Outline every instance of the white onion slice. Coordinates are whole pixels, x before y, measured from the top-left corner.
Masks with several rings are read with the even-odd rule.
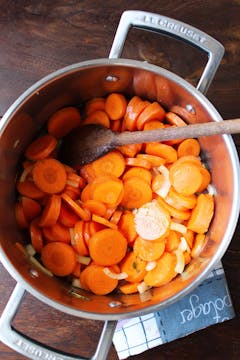
[[[174,230],[183,234],[185,234],[187,231],[187,227],[185,225],[175,222],[172,221],[170,225],[170,229],[173,230]]]
[[[34,248],[31,244],[27,244],[25,248],[27,252],[30,257],[35,255],[36,253],[35,249]]]
[[[143,280],[137,287],[139,293],[142,294],[146,291],[150,289],[151,287],[147,285]]]
[[[121,280],[126,279],[128,277],[127,273],[124,272],[120,273],[115,273],[111,271],[108,267],[104,267],[106,268],[103,268],[103,273],[104,271],[105,275],[109,276],[109,277],[114,279]]]
[[[160,165],[157,169],[160,173],[163,176],[164,180],[161,187],[159,189],[155,189],[154,191],[155,193],[163,198],[165,198],[168,194],[169,190],[171,186],[171,184],[169,178],[169,170],[164,165]]]
[[[175,250],[174,253],[176,255],[177,261],[175,268],[175,271],[180,274],[184,271],[185,265],[185,259],[182,251],[180,250]]]
[[[150,271],[154,269],[155,268],[157,264],[156,261],[149,261],[146,266],[145,269],[146,271]]]
[[[89,265],[90,261],[91,263],[91,258],[88,256],[77,255],[77,261],[80,263],[85,265]]]
[[[33,257],[35,256],[30,256],[30,258],[29,258],[33,265],[35,265],[35,267],[36,267],[41,271],[47,275],[53,277],[53,273],[45,267],[37,260],[35,260],[37,259]]]
[[[180,243],[178,249],[184,252],[185,251],[189,252],[190,254],[190,250],[191,251],[189,246],[185,238],[185,237],[182,236],[180,239]]]

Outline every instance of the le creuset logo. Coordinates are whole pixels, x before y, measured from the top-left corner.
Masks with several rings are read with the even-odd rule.
[[[206,38],[202,36],[197,32],[190,28],[181,24],[179,24],[173,21],[169,21],[168,19],[159,17],[157,16],[153,16],[145,15],[143,19],[144,22],[152,24],[157,24],[161,26],[161,27],[175,32],[176,34],[179,33],[185,34],[185,36],[190,38],[200,43],[204,43],[206,40]]]
[[[25,354],[33,355],[34,356],[44,360],[64,360],[64,358],[60,357],[50,353],[45,350],[40,349],[37,347],[36,347],[33,345],[23,341],[22,339],[16,339],[15,344],[24,351]]]

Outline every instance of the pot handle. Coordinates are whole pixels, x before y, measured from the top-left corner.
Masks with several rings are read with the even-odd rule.
[[[165,34],[184,41],[204,51],[208,54],[208,61],[196,88],[204,94],[206,93],[224,54],[224,47],[216,40],[207,34],[194,27],[180,21],[161,15],[142,11],[128,10],[123,13],[120,20],[115,36],[109,56],[109,58],[120,58],[127,35],[131,27],[133,27]]]
[[[17,283],[2,314],[0,321],[0,340],[12,349],[33,360],[45,359],[58,360],[87,360],[87,357],[80,357],[59,351],[53,348],[47,347],[40,343],[17,331],[12,325],[12,321],[19,307],[25,293],[25,289]],[[117,321],[106,321],[103,328],[95,353],[90,359],[93,360],[106,360],[111,344]]]

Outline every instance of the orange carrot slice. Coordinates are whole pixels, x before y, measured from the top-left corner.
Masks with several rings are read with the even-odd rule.
[[[188,139],[183,140],[179,145],[177,149],[178,158],[179,157],[190,155],[198,157],[200,153],[200,145],[197,139],[188,138]]]
[[[125,169],[125,161],[123,156],[120,151],[115,150],[117,151],[112,151],[96,160],[91,163],[95,176],[112,175],[119,177],[122,175]]]
[[[146,146],[145,150],[146,154],[155,155],[165,159],[167,163],[172,163],[176,161],[177,159],[177,151],[171,146],[166,144],[158,143],[147,143]]]
[[[61,138],[65,136],[76,127],[80,126],[81,120],[80,112],[79,112],[77,108],[73,107],[65,107],[55,112],[49,119],[47,123],[48,133],[56,137],[57,138]]]
[[[107,96],[105,104],[105,110],[112,121],[113,120],[119,120],[119,119],[123,118],[124,115],[126,111],[127,105],[127,101],[124,95],[117,93],[111,93],[111,94]]]
[[[34,161],[43,159],[49,156],[53,151],[56,148],[57,142],[56,138],[52,135],[51,134],[47,134],[38,138],[31,143],[27,148],[25,152],[25,156],[29,159]]]
[[[152,200],[152,191],[150,185],[146,183],[146,181],[136,177],[131,177],[123,181],[123,197],[121,203],[122,206],[128,209],[131,209],[138,208],[144,204]]]
[[[29,230],[32,245],[35,250],[35,251],[40,253],[42,249],[44,244],[42,231],[41,230],[39,226],[39,219],[35,219],[30,223]]]
[[[147,122],[152,120],[157,119],[160,121],[163,121],[165,116],[165,111],[161,105],[157,102],[152,102],[144,109],[138,117],[137,120],[137,129],[139,130],[143,130],[144,126]]]
[[[124,257],[120,267],[121,271],[121,272],[125,272],[128,276],[126,280],[133,283],[142,281],[147,272],[146,270],[146,266],[147,262],[139,257],[135,252],[131,251]]]
[[[165,247],[165,240],[163,239],[151,241],[150,240],[146,240],[138,236],[135,241],[133,246],[133,250],[135,254],[135,255],[139,256],[142,260],[147,261],[154,261],[160,258],[160,256],[164,253]]]
[[[89,114],[87,118],[86,118],[82,121],[82,125],[91,124],[98,124],[103,126],[107,128],[110,128],[110,120],[107,114],[104,110],[97,110]]]
[[[41,252],[41,259],[44,265],[54,274],[58,276],[65,276],[70,275],[73,271],[75,267],[76,263],[76,255],[73,249],[70,245],[60,242],[54,242],[48,244],[44,246]]]
[[[154,286],[158,287],[168,283],[177,275],[175,268],[177,261],[176,256],[172,253],[164,252],[164,253],[158,261],[157,259],[157,264],[155,268],[147,272],[146,276],[144,278],[145,283],[149,286]]]
[[[23,196],[21,200],[23,208],[23,211],[27,221],[31,221],[32,220],[39,215],[41,211],[41,207],[39,203],[37,201],[27,197]]]
[[[77,202],[73,200],[65,193],[64,192],[61,196],[62,198],[68,205],[82,220],[86,221],[90,220],[90,213],[82,208],[79,204],[75,203]]]
[[[214,201],[213,197],[209,194],[200,194],[197,199],[197,203],[194,209],[193,210],[190,218],[187,225],[189,229],[198,233],[205,233],[208,229],[213,216],[214,210]]]
[[[190,163],[186,162],[179,164],[174,164],[170,167],[169,174],[170,183],[178,193],[180,193],[185,196],[189,196],[194,194],[200,187],[202,183],[202,175],[200,170],[198,166],[189,162]]]
[[[55,224],[56,224],[57,221],[60,213],[61,203],[61,197],[58,195],[52,194],[54,195],[49,196],[49,197],[46,204],[44,208],[39,222],[39,226],[51,226]]]
[[[46,193],[52,194],[61,192],[64,188],[66,184],[67,177],[65,169],[62,163],[55,159],[49,158],[37,161],[34,166],[32,172],[33,180],[36,186],[42,191]]]
[[[110,277],[104,273],[103,268],[104,270],[104,266],[101,266],[96,264],[92,264],[87,267],[87,268],[82,271],[86,272],[85,277],[85,286],[93,293],[97,295],[105,295],[112,292],[117,286],[118,284],[118,280]],[[82,278],[84,275],[80,279],[81,283],[82,282]]]
[[[89,241],[89,247],[90,255],[94,262],[97,264],[105,266],[110,266],[118,263],[122,260],[126,253],[127,249],[127,242],[126,238],[122,235],[120,231],[113,229],[103,229],[92,236]]]

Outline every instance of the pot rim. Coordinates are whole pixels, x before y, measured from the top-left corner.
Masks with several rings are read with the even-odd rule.
[[[236,192],[233,201],[231,215],[229,225],[222,241],[216,252],[202,272],[195,280],[174,296],[159,304],[148,306],[143,309],[136,311],[126,311],[119,313],[108,313],[88,312],[74,308],[69,305],[64,305],[43,294],[28,283],[11,263],[4,252],[0,250],[0,260],[11,276],[26,290],[35,297],[46,304],[58,310],[74,316],[96,320],[116,320],[143,315],[160,310],[165,307],[173,303],[189,293],[203,281],[212,269],[216,263],[220,261],[230,242],[237,223],[240,206],[238,199],[240,194],[240,180],[239,176],[234,176],[234,188]],[[179,76],[161,67],[141,61],[128,59],[115,59],[103,58],[85,61],[69,65],[53,72],[39,80],[22,93],[8,109],[2,118],[0,124],[0,136],[16,111],[32,96],[38,92],[49,83],[56,80],[64,75],[69,75],[80,69],[97,67],[109,65],[124,66],[157,73],[160,71],[162,76],[170,79],[191,93],[202,104],[206,107],[212,118],[216,121],[223,121],[222,117],[208,99],[199,91],[195,87]],[[230,154],[234,174],[240,174],[239,161],[236,149],[231,135],[222,135]]]

